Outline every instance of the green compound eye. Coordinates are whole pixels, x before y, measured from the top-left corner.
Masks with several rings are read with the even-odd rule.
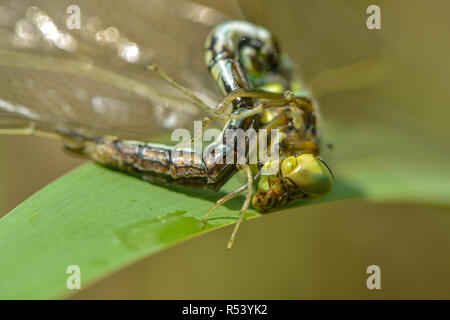
[[[320,198],[328,194],[331,190],[334,184],[334,178],[328,166],[317,156],[310,154],[305,154],[295,157],[296,162],[295,164],[290,158],[294,158],[294,157],[290,157],[284,160],[290,160],[285,164],[283,161],[282,169],[283,177],[290,179],[294,183],[306,194],[308,199],[315,199]]]
[[[287,158],[282,162],[281,170],[283,178],[293,171],[296,166],[297,162],[297,161],[296,157],[292,156]]]

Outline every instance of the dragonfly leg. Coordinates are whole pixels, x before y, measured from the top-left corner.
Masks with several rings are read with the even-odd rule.
[[[220,199],[215,203],[213,207],[211,207],[201,220],[201,226],[204,227],[206,220],[213,211],[220,206],[244,192],[249,189],[248,184],[249,183],[246,183],[239,188]],[[252,182],[254,183],[260,176],[262,172],[263,171],[260,171],[253,177]]]
[[[8,129],[9,128],[1,129],[0,130],[0,135],[31,135],[46,138],[57,140],[61,140],[65,138],[64,136],[56,132],[49,132],[42,130],[37,129],[33,124],[31,124],[27,127],[18,128],[14,128]]]
[[[216,118],[212,116],[207,116],[209,117],[205,117],[201,122],[201,128],[196,132],[191,140],[191,144],[193,143],[198,139],[202,137],[208,125],[215,120],[216,120]]]
[[[155,64],[150,64],[146,69],[156,71],[164,80],[179,90],[194,103],[210,115],[202,121],[202,127],[194,136],[189,143],[193,143],[197,138],[202,136],[208,124],[213,121],[220,119],[240,119],[255,115],[262,112],[266,109],[284,107],[289,105],[293,115],[294,125],[296,128],[300,128],[302,124],[302,118],[298,108],[311,114],[312,110],[311,102],[308,99],[300,97],[296,97],[291,91],[287,91],[283,94],[264,91],[264,90],[240,88],[230,93],[220,101],[216,107],[211,107],[202,100],[190,90],[178,83],[166,73],[161,68]],[[253,109],[237,114],[224,114],[228,105],[238,98],[251,98],[268,100],[263,102],[259,102]]]
[[[306,98],[302,97],[296,97],[294,93],[290,91],[286,91],[284,94],[265,91],[258,89],[253,89],[241,88],[231,92],[220,101],[215,109],[218,113],[233,101],[238,98],[253,98],[261,100],[278,101],[283,100],[285,104],[289,104],[293,103],[298,107],[307,111],[312,111],[312,105],[310,100]]]
[[[225,119],[229,120],[234,119],[241,119],[256,115],[268,109],[277,108],[286,108],[286,110],[291,110],[294,127],[300,129],[303,125],[303,118],[300,110],[307,112],[313,109],[309,100],[302,98],[297,98],[289,91],[282,95],[251,89],[238,89],[226,96],[216,107],[216,115],[210,115],[202,120],[201,127],[194,135],[189,144],[194,143],[199,137],[203,136],[207,126],[212,122],[219,119]],[[260,98],[269,99],[273,99],[282,97],[282,99],[272,100],[268,100],[256,103],[255,108],[236,114],[224,114],[227,105],[237,98],[241,97],[256,97],[259,95]]]
[[[247,192],[245,200],[241,208],[240,215],[233,231],[231,235],[227,245],[227,249],[231,249],[231,248],[233,244],[238,230],[240,225],[241,224],[250,204],[253,191],[253,179],[252,172],[249,165],[244,165],[246,171],[247,177]]]
[[[217,118],[210,116],[206,116],[201,122],[201,127],[195,132],[193,137],[188,141],[184,141],[180,144],[177,147],[181,148],[190,146],[203,136],[204,133],[206,129],[209,124],[210,123],[217,119]]]
[[[297,128],[301,127],[303,121],[302,120],[301,110],[306,113],[310,113],[313,111],[311,102],[308,99],[296,97],[292,92],[288,91],[283,94],[271,93],[253,89],[238,89],[226,96],[218,105],[216,111],[221,115],[217,118],[236,119],[240,119],[249,117],[265,111],[265,110],[275,108],[286,108],[291,110],[294,122],[294,126]],[[253,109],[242,112],[238,114],[223,114],[223,111],[229,103],[238,97],[243,98],[249,98],[249,97],[262,99],[266,100],[257,103]]]
[[[147,66],[146,68],[153,71],[157,72],[161,77],[174,87],[179,90],[195,104],[199,107],[204,111],[210,114],[215,115],[219,115],[215,113],[214,108],[213,108],[208,105],[190,90],[178,83],[165,72],[158,66],[157,65],[153,63],[153,64]]]
[[[293,122],[294,127],[297,129],[301,129],[304,125],[304,123],[301,110],[298,108],[294,106],[290,106],[291,115]]]
[[[283,94],[269,92],[257,89],[251,89],[241,88],[233,91],[226,96],[214,107],[208,105],[190,90],[178,83],[157,65],[153,63],[145,68],[156,72],[166,81],[180,91],[194,103],[203,110],[211,115],[211,121],[219,119],[230,119],[230,115],[224,113],[228,105],[238,98],[251,98],[268,100],[258,108],[254,108],[246,113],[245,112],[240,115],[233,115],[237,118],[244,118],[262,112],[266,109],[289,105],[308,111],[312,110],[311,102],[307,98],[296,97],[291,91],[287,91]]]
[[[283,99],[279,100],[259,102],[253,109],[237,114],[224,113],[228,105],[233,101],[238,98],[249,97],[257,97],[258,95],[264,98],[278,98],[281,96],[279,94],[275,94],[269,93],[263,91],[251,89],[239,89],[232,92],[225,97],[220,101],[215,109],[215,113],[203,119],[201,124],[201,128],[194,135],[190,142],[191,144],[195,142],[199,137],[203,136],[203,134],[210,123],[216,120],[223,119],[229,120],[234,119],[241,119],[249,117],[257,114],[263,112],[265,109],[285,106],[289,103]]]
[[[244,112],[240,114],[225,114],[225,111],[228,105],[237,98],[260,97],[258,98],[273,99],[283,97],[283,96],[279,94],[275,94],[259,90],[253,89],[237,89],[229,94],[221,100],[215,108],[215,112],[211,115],[203,119],[201,129],[196,133],[194,135],[193,139],[190,140],[192,144],[197,138],[202,136],[208,125],[212,122],[219,119],[231,120],[232,119],[241,119],[258,114],[268,108],[283,106],[286,106],[287,103],[284,99],[276,101],[270,101],[259,103],[252,109]],[[269,104],[270,102],[271,106],[265,106],[265,104]]]
[[[239,98],[251,98],[271,100],[285,100],[286,94],[273,93],[261,90],[241,88],[230,93],[219,102],[217,106],[213,107],[208,105],[190,90],[178,83],[157,65],[158,64],[153,63],[145,68],[156,72],[166,81],[174,87],[179,90],[194,103],[206,112],[218,118],[214,118],[214,120],[219,118],[226,119],[230,118],[223,114],[227,106],[235,100]]]
[[[220,206],[239,195],[244,192],[247,188],[247,183],[239,188],[220,199],[216,201],[216,202],[208,211],[203,217],[201,221],[201,227],[204,228],[206,220],[213,211]]]
[[[269,92],[257,89],[240,88],[231,92],[220,101],[216,108],[219,114],[220,111],[226,108],[230,103],[239,98],[250,98],[270,100],[280,100],[285,99],[285,94],[275,93]]]
[[[289,109],[289,108],[286,101],[284,100],[278,100],[274,101],[265,101],[256,103],[255,107],[253,109],[247,110],[238,114],[231,114],[227,117],[230,119],[240,119],[250,117],[265,111],[265,110],[275,108],[284,108]]]
[[[287,91],[285,94],[285,98],[289,103],[291,114],[293,120],[293,124],[296,129],[302,129],[300,128],[304,126],[303,116],[301,111],[311,113],[312,111],[312,107],[311,103],[307,100],[303,98],[299,98],[294,95],[291,91]],[[305,102],[308,102],[308,109],[302,109],[302,106],[305,106]]]
[[[7,129],[9,128],[1,129],[0,130],[0,134],[9,135],[33,135],[35,132],[33,127],[31,126],[23,128],[13,128]]]

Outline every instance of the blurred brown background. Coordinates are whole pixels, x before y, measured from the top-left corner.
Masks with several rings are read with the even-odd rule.
[[[63,152],[62,145],[58,142],[36,137],[20,136],[6,136],[0,135],[0,149],[2,150],[0,158],[0,216],[4,215],[24,200],[43,187],[63,174],[85,162],[85,159],[78,159],[68,155]]]

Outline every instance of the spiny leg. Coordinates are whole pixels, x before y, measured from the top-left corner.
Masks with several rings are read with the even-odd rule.
[[[248,189],[248,185],[247,183],[242,186],[234,191],[228,194],[222,198],[216,201],[216,202],[208,211],[204,216],[201,221],[201,226],[204,227],[205,225],[206,220],[213,211],[220,206],[239,195]],[[262,171],[260,171],[253,177],[252,182],[254,183],[260,176]]]
[[[197,141],[197,139],[199,139],[204,136],[203,135],[206,129],[209,124],[210,123],[217,119],[218,118],[216,118],[212,116],[206,116],[201,122],[201,127],[195,132],[193,137],[190,140],[184,141],[176,147],[178,147],[182,148],[183,147],[187,147],[191,145]]]
[[[145,67],[149,70],[152,70],[156,72],[165,80],[170,84],[180,91],[204,111],[211,115],[204,118],[201,123],[201,127],[198,131],[194,133],[194,137],[189,141],[183,142],[179,147],[184,147],[190,145],[195,142],[198,138],[202,137],[208,125],[219,118],[221,112],[223,112],[226,108],[221,108],[220,112],[216,112],[213,108],[209,106],[202,100],[190,90],[183,86],[177,82],[172,78],[158,66],[154,63]]]
[[[29,135],[46,138],[49,139],[58,140],[62,140],[66,138],[67,138],[64,134],[59,132],[56,130],[54,130],[55,132],[46,131],[36,128],[34,124],[30,124],[28,127],[16,128],[8,128],[0,129],[0,135]]]
[[[154,63],[147,66],[147,70],[151,70],[156,72],[166,81],[174,87],[179,90],[187,97],[204,111],[216,117],[215,120],[219,118],[228,119],[227,115],[222,115],[228,105],[233,101],[239,98],[252,98],[265,99],[276,100],[283,99],[283,95],[268,92],[256,89],[238,89],[232,92],[226,96],[213,108],[208,105],[195,94],[193,92],[177,82],[164,71],[160,67]]]
[[[181,144],[182,147],[187,146],[195,142],[198,138],[202,137],[208,125],[212,122],[221,119],[231,120],[234,119],[243,119],[260,113],[268,109],[274,108],[285,107],[289,109],[285,100],[277,100],[273,101],[268,101],[258,102],[253,109],[248,110],[240,113],[241,114],[222,114],[219,116],[215,116],[211,115],[204,118],[201,122],[201,127],[198,131],[194,133],[194,137],[191,140]],[[217,112],[223,113],[224,108],[220,108]]]
[[[268,109],[283,108],[288,109],[292,111],[292,116],[294,120],[294,126],[297,128],[301,127],[302,122],[302,118],[301,111],[307,112],[310,110],[308,107],[302,108],[307,105],[303,103],[296,104],[299,102],[298,101],[290,102],[283,99],[279,100],[258,102],[253,109],[248,110],[237,114],[227,114],[221,116],[227,119],[240,119],[249,117],[263,112]],[[218,119],[218,117],[213,117],[213,120]]]
[[[211,115],[202,121],[202,126],[200,130],[196,132],[190,142],[192,144],[197,138],[202,136],[208,124],[213,121],[220,119],[230,120],[246,118],[262,112],[267,109],[282,107],[289,105],[292,112],[294,125],[297,129],[302,126],[302,118],[298,108],[308,113],[312,113],[312,107],[311,103],[308,99],[300,97],[296,97],[291,91],[287,91],[283,94],[264,91],[256,89],[248,89],[244,88],[238,89],[232,92],[225,97],[213,108],[208,105],[190,90],[178,83],[173,79],[158,66],[155,64],[150,64],[147,69],[155,71],[165,80],[180,91],[199,107]],[[252,98],[268,100],[258,104],[251,110],[237,114],[224,114],[225,109],[230,103],[239,98]]]
[[[29,127],[17,128],[4,128],[0,129],[0,134],[5,135],[33,135],[35,132],[34,128],[31,126],[27,126]]]
[[[309,100],[302,98],[292,98],[293,94],[289,91],[283,94],[269,92],[257,89],[252,89],[240,88],[230,93],[221,100],[214,108],[209,106],[190,90],[178,83],[159,67],[154,63],[145,67],[149,70],[152,70],[156,72],[165,80],[170,84],[179,90],[193,102],[206,112],[214,116],[214,120],[221,118],[222,119],[229,119],[229,115],[223,114],[227,106],[235,100],[239,98],[252,98],[268,100],[284,100],[289,105],[290,100],[294,99],[298,107],[310,105]]]
[[[252,109],[244,111],[238,114],[231,114],[227,115],[228,120],[229,119],[240,119],[249,117],[263,112],[268,109],[277,108],[286,108],[288,103],[284,100],[276,100],[274,101],[265,101],[256,103],[255,107]]]
[[[212,122],[219,119],[224,118],[228,120],[237,119],[243,119],[260,113],[267,109],[278,107],[282,104],[286,107],[286,101],[282,100],[279,106],[275,101],[263,102],[257,103],[254,108],[240,113],[241,114],[231,114],[221,115],[221,117],[215,116],[207,116],[201,121],[201,125],[200,129],[195,132],[193,137],[191,140],[181,144],[180,147],[185,147],[194,143],[198,138],[202,137],[208,125]],[[289,109],[289,107],[286,108]]]
[[[249,165],[245,165],[245,169],[247,174],[247,192],[245,200],[241,208],[240,216],[239,217],[234,229],[231,235],[227,245],[227,249],[231,249],[231,248],[233,244],[238,230],[240,225],[241,224],[250,204],[253,191],[253,179],[251,170]]]
[[[291,109],[295,127],[299,128],[303,122],[300,110],[307,113],[312,113],[313,111],[312,105],[309,99],[301,97],[296,97],[291,91],[287,91],[283,94],[267,92],[255,89],[237,89],[229,94],[223,99],[219,103],[215,111],[221,114],[213,119],[224,118],[228,120],[233,119],[240,119],[255,115],[268,109],[277,108],[283,108],[287,107]],[[250,110],[245,111],[238,114],[223,114],[223,111],[227,105],[237,98],[255,98],[267,100],[265,101],[259,102]]]
[[[191,140],[191,143],[193,143],[198,139],[204,136],[202,135],[204,134],[207,127],[210,123],[218,119],[217,117],[211,116],[207,116],[201,121],[201,125],[200,129],[196,132],[195,131],[194,136]]]
[[[174,87],[179,90],[187,97],[204,111],[210,114],[217,115],[213,108],[209,106],[202,100],[190,90],[178,83],[160,68],[160,67],[153,63],[153,64],[147,66],[146,68],[153,71],[157,72],[161,77]]]
[[[301,129],[304,125],[304,123],[302,115],[302,110],[292,105],[291,104],[289,108],[290,110],[293,124],[296,129]]]
[[[280,100],[284,99],[284,95],[275,93],[268,92],[256,89],[250,89],[240,88],[230,93],[221,100],[218,104],[216,108],[217,113],[222,114],[228,105],[238,98],[252,98],[270,100]]]
[[[278,106],[289,105],[294,106],[303,110],[309,113],[313,111],[311,102],[309,99],[302,97],[296,97],[293,92],[287,91],[283,94],[264,91],[257,89],[248,89],[242,88],[234,91],[230,93],[220,101],[215,109],[217,113],[222,114],[224,109],[233,101],[238,98],[253,98],[263,100],[268,100],[268,105],[264,108],[280,107]],[[273,101],[273,105],[270,107],[270,101]]]
[[[201,227],[204,228],[206,220],[213,211],[220,206],[239,195],[247,189],[247,183],[239,188],[220,199],[216,201],[216,202],[208,211],[203,217],[201,221]]]
[[[279,100],[270,100],[259,102],[252,109],[244,111],[238,114],[223,114],[226,105],[232,101],[237,97],[241,97],[243,96],[248,97],[254,95],[245,95],[245,92],[253,94],[254,93],[266,93],[261,91],[241,91],[245,89],[238,89],[225,97],[218,105],[216,112],[220,114],[219,116],[215,115],[209,116],[202,120],[201,127],[194,135],[194,136],[189,143],[194,143],[199,137],[203,136],[207,126],[212,122],[219,119],[224,119],[228,120],[237,119],[242,119],[261,113],[268,109],[281,108],[286,108],[286,110],[291,110],[294,127],[300,129],[304,124],[301,111],[309,113],[312,112],[312,107],[309,100],[302,98],[295,98],[291,99],[286,97]],[[278,97],[278,94],[268,93],[274,97]],[[286,96],[291,92],[286,92],[284,96]]]
[[[291,91],[287,91],[285,94],[285,99],[290,102],[289,103],[291,113],[293,121],[293,124],[296,129],[301,129],[304,125],[303,117],[302,115],[302,111],[308,113],[308,114],[313,112],[312,106],[309,100],[303,98],[299,98],[294,95]]]
[[[242,112],[238,114],[234,114],[226,115],[229,119],[240,119],[249,117],[265,111],[266,109],[284,108],[291,111],[291,115],[293,119],[293,123],[295,128],[300,129],[304,124],[303,119],[302,112],[309,114],[313,112],[313,109],[311,103],[308,99],[295,97],[292,92],[286,91],[284,95],[283,99],[277,100],[268,100],[257,103],[253,109]]]
[[[226,106],[234,100],[240,96],[235,94],[238,90],[240,92],[241,89],[238,89],[225,97],[218,105],[216,109],[216,114],[204,118],[201,123],[201,128],[195,133],[193,138],[191,139],[190,143],[194,143],[199,137],[203,136],[203,134],[210,123],[216,120],[223,119],[228,120],[237,119],[241,119],[249,117],[260,113],[267,109],[272,108],[284,106],[287,104],[285,100],[271,101],[266,101],[257,103],[253,109],[242,112],[239,114],[224,114],[225,109],[226,111]]]
[[[221,119],[231,120],[234,119],[243,119],[263,112],[268,109],[277,108],[281,108],[292,109],[284,99],[280,100],[268,101],[258,102],[253,109],[247,110],[242,112],[238,114],[221,114],[221,116],[209,116],[203,119],[201,129],[196,133],[195,133],[194,137],[190,142],[194,142],[197,138],[203,134],[207,126],[210,123],[216,120]],[[294,122],[302,121],[301,116],[297,107],[294,114]],[[223,112],[223,108],[217,111],[219,112]],[[298,117],[300,117],[298,121]]]
[[[283,98],[283,95],[271,93],[253,89],[237,89],[222,99],[215,108],[209,106],[190,90],[178,83],[165,72],[160,67],[153,63],[145,68],[156,72],[165,80],[170,84],[179,90],[193,102],[203,110],[211,115],[202,120],[201,128],[198,132],[194,133],[194,137],[190,140],[190,144],[194,143],[198,138],[202,136],[208,125],[215,120],[222,119],[230,120],[230,116],[223,114],[229,104],[237,98],[251,98],[278,99]],[[239,118],[244,118],[262,111],[257,111]],[[188,143],[186,142],[181,145],[185,147]]]

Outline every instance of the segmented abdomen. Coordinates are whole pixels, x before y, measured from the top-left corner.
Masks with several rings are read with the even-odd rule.
[[[84,153],[89,155],[95,161],[108,167],[116,169],[141,177],[146,180],[161,183],[169,183],[174,180],[182,181],[187,180],[185,184],[199,186],[205,186],[209,183],[207,171],[203,162],[202,155],[190,149],[177,149],[173,147],[136,141],[119,140],[105,137],[95,143],[87,143],[84,148]]]
[[[225,95],[237,89],[251,87],[245,74],[249,70],[244,70],[243,66],[238,60],[242,49],[246,47],[254,47],[255,49],[262,50],[269,55],[271,54],[276,55],[278,51],[270,32],[263,28],[248,22],[240,21],[231,21],[216,26],[209,34],[205,44],[205,62],[220,91]]]

